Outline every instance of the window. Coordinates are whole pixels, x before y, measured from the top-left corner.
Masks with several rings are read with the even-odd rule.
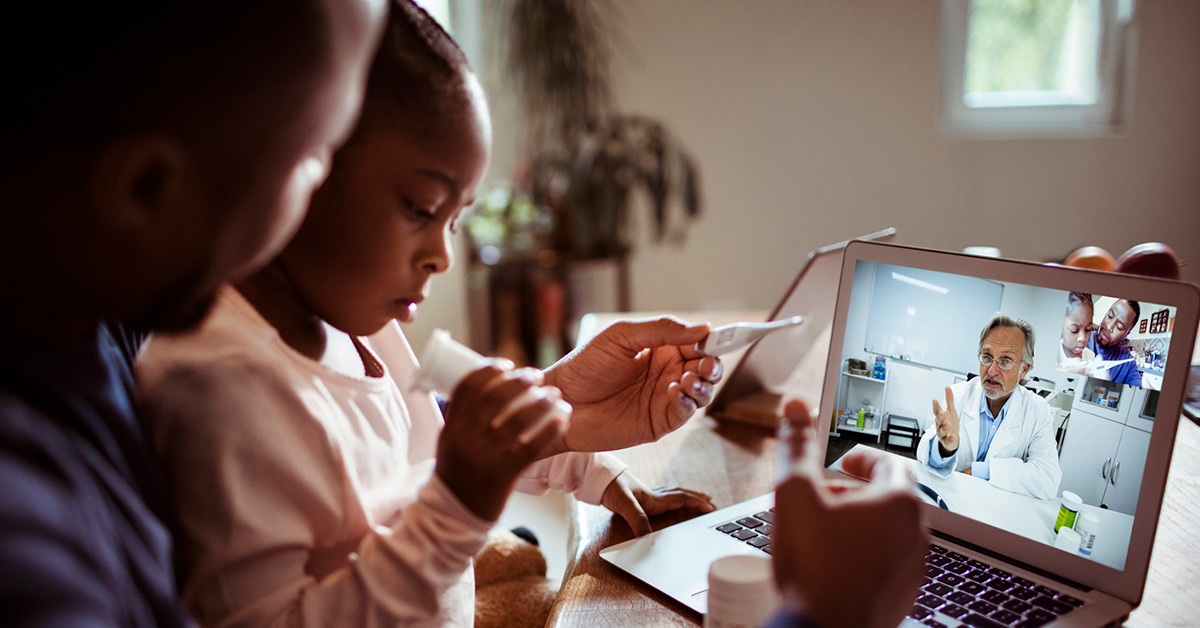
[[[1135,43],[1135,0],[943,0],[944,101],[942,122],[951,134],[978,137],[1102,136],[1118,133],[1128,116]]]

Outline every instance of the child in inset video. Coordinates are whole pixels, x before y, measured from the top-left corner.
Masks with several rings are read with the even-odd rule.
[[[1057,369],[1077,373],[1085,373],[1095,356],[1094,352],[1086,347],[1091,334],[1096,327],[1093,322],[1094,312],[1093,298],[1091,294],[1071,291],[1069,295],[1063,323],[1057,361]]]
[[[418,363],[398,322],[411,322],[430,291],[430,278],[451,268],[451,241],[462,210],[472,204],[490,154],[491,127],[482,88],[456,44],[423,10],[406,0],[394,1],[382,45],[372,66],[360,121],[346,145],[335,154],[328,179],[313,197],[310,213],[291,244],[265,269],[223,290],[213,311],[198,332],[153,340],[138,367],[148,413],[147,428],[165,468],[178,512],[181,587],[187,606],[203,625],[471,625],[474,616],[472,562],[515,487],[526,492],[570,491],[583,501],[607,506],[640,534],[650,531],[648,516],[679,508],[712,511],[709,496],[679,488],[648,488],[611,455],[587,453],[653,441],[681,425],[711,399],[723,366],[693,349],[711,328],[668,319],[617,323],[544,372],[497,362],[469,374],[452,392],[443,417],[432,395],[413,388]],[[574,407],[569,421],[540,421],[564,400]]]

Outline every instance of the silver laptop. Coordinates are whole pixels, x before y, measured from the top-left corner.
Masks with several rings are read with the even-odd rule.
[[[1102,625],[1121,621],[1141,600],[1200,314],[1200,291],[1191,284],[879,244],[851,243],[845,251],[821,399],[827,466],[837,470],[840,457],[857,448],[873,447],[909,466],[928,505],[927,519],[934,537],[927,560],[927,577],[906,625]],[[1031,402],[1045,418],[1033,434],[1041,439],[1037,451],[1056,460],[1059,473],[1007,482],[952,473],[944,477],[916,458],[931,419],[931,400],[944,398],[944,388],[976,376],[979,330],[995,310],[1029,321],[1037,333],[1034,364],[1025,383],[1044,403]],[[770,551],[772,495],[767,495],[602,551],[602,557],[702,613],[707,564],[701,558],[682,566],[701,547],[714,547],[718,555]],[[1108,364],[1072,362],[1061,338],[1071,291],[1091,295],[1094,323],[1102,323],[1109,310],[1138,302],[1138,316],[1125,339],[1100,352]],[[1014,459],[1028,464],[1035,448],[1003,436],[1005,425],[1021,425],[1008,416],[992,440],[993,455],[1006,448],[1017,452]],[[1073,524],[1064,518],[1062,527],[1081,531],[1088,548],[1067,533],[1055,534],[1064,490],[1082,499]],[[1119,359],[1135,367],[1111,368]],[[677,539],[676,527],[690,539]]]

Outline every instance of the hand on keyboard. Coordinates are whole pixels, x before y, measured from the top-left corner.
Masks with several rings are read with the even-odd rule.
[[[630,526],[634,535],[639,536],[650,533],[652,529],[649,517],[675,510],[690,510],[701,513],[712,512],[714,508],[709,495],[694,490],[677,487],[663,487],[649,488],[629,470],[625,470],[612,480],[603,493],[601,504],[624,519]]]

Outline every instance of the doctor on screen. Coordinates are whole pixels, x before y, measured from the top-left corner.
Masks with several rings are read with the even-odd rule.
[[[1062,473],[1059,465],[1051,410],[1044,399],[1018,384],[1033,365],[1034,332],[1028,322],[998,313],[988,321],[980,335],[979,353],[980,369],[978,377],[945,388],[945,408],[933,399],[934,420],[923,436],[917,450],[918,460],[945,477],[953,471],[961,471],[989,481],[993,486],[1044,500],[1056,497]]]

